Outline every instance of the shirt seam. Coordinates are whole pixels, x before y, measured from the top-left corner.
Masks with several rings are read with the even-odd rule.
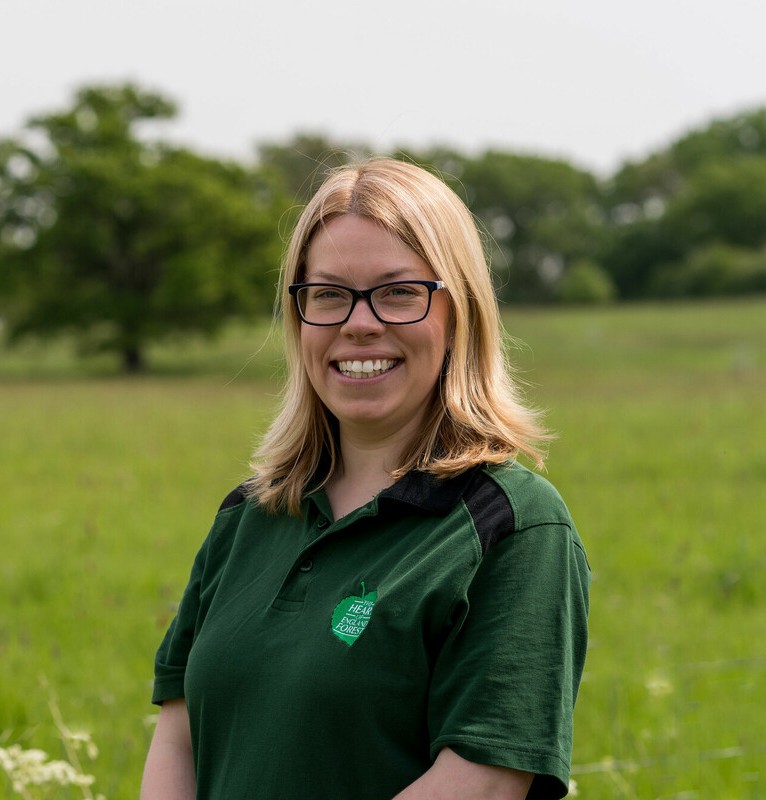
[[[216,517],[218,517],[232,513],[237,510],[241,510],[241,506],[248,502],[247,498],[243,498],[242,501],[234,505],[221,509],[217,512]]]
[[[484,558],[484,553],[478,533],[469,509],[467,507],[465,501],[461,498],[460,505],[467,516],[471,528],[470,539],[473,551],[474,561],[466,571],[466,575],[456,588],[449,602],[445,616],[442,620],[442,629],[448,628],[448,621],[454,617],[454,612],[460,600],[467,592],[467,590],[474,578]]]
[[[569,522],[562,520],[549,520],[545,521],[537,522],[521,528],[514,531],[514,535],[525,534],[523,533],[531,532],[538,528],[554,526],[561,526],[567,530],[569,539],[573,544],[577,545],[578,543],[573,535],[573,526]]]

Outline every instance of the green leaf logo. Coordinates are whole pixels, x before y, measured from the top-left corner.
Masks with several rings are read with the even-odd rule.
[[[365,592],[365,582],[361,582],[362,592],[361,596],[349,596],[340,601],[336,606],[333,612],[331,626],[332,633],[349,647],[353,645],[366,628],[370,620],[377,595],[375,591]]]

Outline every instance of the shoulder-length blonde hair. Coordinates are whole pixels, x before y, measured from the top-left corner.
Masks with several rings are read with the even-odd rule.
[[[281,409],[263,439],[254,459],[255,476],[249,481],[249,491],[268,511],[298,514],[304,493],[325,484],[338,466],[337,421],[321,402],[310,383],[300,353],[300,321],[288,291],[289,284],[302,281],[308,247],[320,226],[339,216],[352,213],[374,221],[398,237],[421,257],[445,284],[450,303],[454,329],[437,392],[419,434],[410,445],[392,476],[397,479],[415,468],[442,477],[454,476],[479,463],[497,463],[524,453],[539,467],[544,461],[539,445],[547,437],[539,424],[538,414],[523,404],[503,356],[499,310],[481,240],[471,214],[455,193],[436,177],[418,166],[390,159],[375,159],[360,165],[344,167],[332,173],[305,208],[295,228],[281,269],[279,302],[283,318],[288,375]]]

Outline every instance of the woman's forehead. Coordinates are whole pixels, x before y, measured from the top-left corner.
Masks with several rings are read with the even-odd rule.
[[[345,215],[333,219],[316,231],[306,252],[305,265],[306,278],[333,282],[351,279],[373,280],[379,283],[398,280],[415,279],[429,279],[435,276],[428,264],[411,248],[392,232],[381,225],[367,218],[354,215]]]

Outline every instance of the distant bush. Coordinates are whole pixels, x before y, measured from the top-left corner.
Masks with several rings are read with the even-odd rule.
[[[665,265],[658,269],[651,287],[654,296],[681,297],[707,297],[727,295],[739,295],[766,292],[766,249],[756,250],[740,248],[720,243],[715,243],[692,251],[683,261]]]
[[[616,287],[610,275],[598,264],[594,261],[583,259],[575,262],[564,272],[557,288],[557,298],[562,302],[584,304],[602,304],[612,302],[616,296]]]

